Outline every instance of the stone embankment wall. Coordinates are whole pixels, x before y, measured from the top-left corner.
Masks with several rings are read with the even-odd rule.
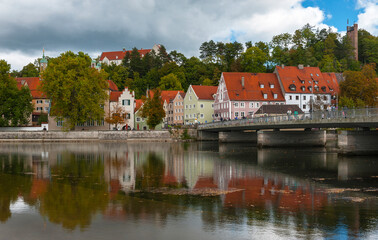
[[[79,131],[66,132],[54,131],[23,132],[22,131],[18,132],[0,132],[0,141],[87,141],[110,140],[137,140],[144,141],[142,140],[155,141],[168,141],[172,139],[169,131]]]

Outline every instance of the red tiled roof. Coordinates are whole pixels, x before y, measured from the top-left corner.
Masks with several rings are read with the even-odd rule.
[[[184,91],[172,90],[170,91],[161,91],[161,97],[163,102],[166,101],[168,103],[173,100],[176,96],[178,92],[182,92]],[[151,95],[153,95],[152,93]]]
[[[118,51],[106,52],[102,52],[102,53],[100,57],[100,61],[104,61],[103,60],[106,56],[109,61],[113,60],[122,60],[125,56],[128,51],[131,55],[132,50],[128,50],[126,51]],[[145,55],[151,51],[151,49],[140,49],[142,50],[138,50],[138,51],[141,56],[141,57]]]
[[[224,72],[223,75],[227,89],[230,100],[237,101],[285,101],[284,97],[281,90],[277,77],[274,73],[260,73]],[[242,77],[244,77],[244,88],[242,85]],[[274,84],[274,88],[270,88],[270,84]],[[267,94],[267,98],[264,98],[264,94]],[[274,98],[274,94],[277,94],[277,98]],[[264,85],[264,88],[261,88],[260,85]]]
[[[110,96],[109,98],[110,102],[118,102],[118,100],[119,98],[122,93],[121,91],[112,91],[110,92]]]
[[[108,80],[109,86],[109,90],[114,91],[119,91],[118,87],[117,86],[112,80]]]
[[[16,78],[16,80],[19,86],[20,85],[27,86],[29,89],[34,100],[35,99],[43,99],[47,98],[44,93],[40,90],[40,85],[42,81],[41,81],[39,77],[18,77],[20,78]]]
[[[310,87],[314,86],[314,90],[313,93],[323,93],[332,94],[338,91],[338,84],[336,76],[334,73],[322,73],[318,67],[305,67],[304,66],[302,70],[295,66],[284,66],[283,68],[280,66],[276,66],[276,71],[278,74],[282,83],[285,92],[294,93],[305,93],[309,94],[313,92]],[[296,88],[294,92],[290,88],[293,84]],[[315,86],[319,86],[319,91],[316,91]]]
[[[196,85],[192,85],[193,90],[198,98],[201,100],[214,100],[214,99],[213,95],[216,94],[218,86],[208,86]]]
[[[135,106],[134,112],[138,111],[141,107],[143,104],[143,100],[141,99],[136,99],[135,102],[136,103]]]

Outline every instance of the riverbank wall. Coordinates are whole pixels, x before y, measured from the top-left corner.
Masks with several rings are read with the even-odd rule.
[[[68,132],[56,131],[36,131],[32,132],[26,131],[0,132],[0,142],[10,142],[17,141],[21,142],[36,141],[46,142],[63,141],[129,141],[173,141],[171,134],[168,130],[164,131],[79,131],[72,131]]]

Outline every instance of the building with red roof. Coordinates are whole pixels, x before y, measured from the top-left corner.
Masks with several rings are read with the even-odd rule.
[[[184,99],[186,94],[185,93],[180,91],[181,92],[178,92],[173,100],[172,105],[173,103],[173,124],[176,125],[183,125],[184,123]]]
[[[99,60],[101,64],[107,64],[109,65],[113,63],[117,65],[120,65],[122,62],[127,53],[131,54],[132,50],[126,50],[125,48],[121,51],[116,51],[106,52],[102,52],[102,53]],[[138,50],[139,53],[141,57],[143,57],[148,53],[149,53],[153,50],[157,53],[159,52],[160,48],[160,44],[155,44],[152,49],[142,49]]]
[[[163,107],[165,111],[166,115],[164,119],[164,124],[170,125],[174,124],[174,105],[173,100],[176,98],[177,94],[184,94],[184,92],[183,91],[173,90],[164,90],[166,91],[161,91],[161,98],[163,102]]]
[[[225,72],[221,76],[215,97],[214,108],[214,120],[229,119],[234,119],[250,117],[264,104],[285,104],[285,102],[278,79],[274,73],[267,73]]]
[[[124,117],[125,123],[121,126],[117,126],[118,130],[122,129],[125,125],[125,129],[128,129],[129,126],[131,130],[132,129],[134,128],[134,119],[135,99],[135,95],[134,91],[130,92],[128,88],[126,88],[122,91],[110,91],[110,95],[109,104],[110,114],[111,114],[115,112],[117,108],[121,108],[122,110],[120,111],[124,112],[124,114],[123,119]],[[116,127],[115,125],[111,125],[110,128],[112,129]]]
[[[189,124],[204,123],[213,121],[214,111],[213,107],[215,95],[218,87],[214,86],[190,85],[186,93],[184,100],[184,120],[185,124]]]
[[[38,123],[39,118],[41,114],[48,114],[50,109],[50,99],[47,98],[45,94],[41,91],[40,87],[42,80],[38,77],[17,77],[16,80],[19,88],[21,87],[25,87],[29,88],[31,94],[33,99],[32,98],[32,103],[34,108],[31,116],[32,124],[35,125]]]
[[[298,65],[298,67],[294,66],[277,66],[274,72],[279,80],[280,85],[287,104],[296,104],[305,112],[309,112],[312,108],[317,109],[325,109],[333,104],[331,100],[337,97],[339,90],[339,86],[337,77],[335,73],[322,73],[318,67],[305,67],[302,65]]]

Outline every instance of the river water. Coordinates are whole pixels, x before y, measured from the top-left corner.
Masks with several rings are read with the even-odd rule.
[[[259,149],[247,144],[189,143],[162,143],[158,142],[128,143],[0,143],[0,239],[181,239],[378,239],[378,157],[341,157],[330,148]]]

